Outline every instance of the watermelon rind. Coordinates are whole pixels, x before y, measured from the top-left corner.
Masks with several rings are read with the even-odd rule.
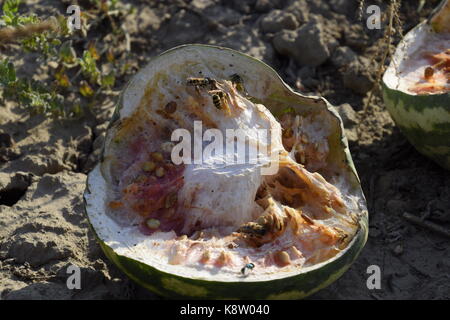
[[[193,44],[176,47],[156,57],[134,77],[122,92],[112,118],[110,126],[120,119],[130,116],[143,97],[146,85],[157,68],[164,68],[165,63],[180,62],[187,58],[206,61],[209,69],[214,71],[217,78],[228,78],[230,74],[237,73],[243,77],[246,89],[254,99],[267,106],[274,115],[281,114],[288,104],[294,107],[299,114],[305,114],[319,110],[327,110],[327,120],[331,124],[333,132],[329,139],[330,150],[329,161],[343,170],[354,195],[359,197],[358,205],[360,210],[357,215],[359,226],[353,238],[341,252],[324,262],[303,268],[293,274],[280,274],[267,278],[249,279],[244,277],[231,281],[215,281],[211,278],[196,278],[182,272],[176,272],[162,265],[150,265],[145,262],[145,252],[134,248],[133,244],[121,238],[120,227],[107,213],[105,203],[108,187],[101,169],[103,158],[88,176],[84,197],[86,214],[96,237],[106,256],[131,279],[142,286],[162,296],[173,298],[208,299],[298,299],[306,297],[330,284],[340,277],[350,266],[365,245],[368,233],[368,215],[366,203],[357,173],[353,163],[344,133],[342,121],[337,112],[324,98],[312,96],[305,96],[293,91],[272,68],[259,60],[231,49],[209,45]],[[228,66],[225,71],[215,65],[219,61]]]
[[[426,37],[438,30],[446,30],[442,24],[443,20],[450,28],[450,6],[448,1],[443,2],[438,13],[430,20],[436,22],[432,25],[426,20],[408,32],[398,45],[390,64],[383,77],[382,84],[382,92],[384,101],[387,109],[395,123],[408,140],[419,152],[433,160],[445,169],[450,170],[450,92],[439,94],[419,95],[410,93],[399,89],[396,84],[398,83],[397,78],[401,75],[397,69],[401,62],[408,58],[423,42]],[[438,17],[442,18],[445,14],[448,19],[437,19]]]

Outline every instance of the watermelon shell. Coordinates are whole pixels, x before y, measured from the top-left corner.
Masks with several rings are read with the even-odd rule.
[[[164,266],[147,264],[144,257],[145,252],[121,245],[120,227],[105,213],[107,209],[105,202],[107,190],[107,184],[99,165],[88,176],[86,190],[84,195],[86,214],[100,245],[108,258],[113,262],[130,278],[142,286],[160,295],[173,298],[220,299],[298,299],[303,298],[327,286],[340,277],[350,266],[364,246],[368,233],[368,214],[359,179],[352,161],[343,129],[342,121],[336,111],[324,98],[304,96],[289,88],[272,68],[257,59],[227,48],[203,45],[184,45],[167,51],[155,58],[142,70],[136,75],[122,92],[111,122],[111,127],[118,120],[130,116],[143,97],[146,85],[155,73],[173,63],[182,64],[186,61],[198,60],[204,68],[218,79],[225,78],[232,74],[237,73],[242,76],[247,91],[252,98],[267,106],[274,115],[280,114],[288,105],[294,108],[300,114],[307,114],[316,110],[326,110],[328,116],[324,120],[332,124],[333,133],[329,138],[330,152],[329,163],[342,169],[354,194],[359,198],[358,229],[346,248],[328,260],[300,270],[294,274],[280,274],[268,279],[263,278],[255,279],[237,278],[231,281],[216,281],[212,278],[196,278],[185,273],[168,271]]]
[[[397,88],[399,73],[397,67],[405,60],[421,45],[427,37],[436,32],[450,32],[450,2],[445,0],[435,15],[429,20],[423,22],[408,32],[398,45],[390,64],[383,77],[382,86],[383,98],[388,111],[396,124],[409,141],[419,152],[432,159],[444,168],[450,170],[450,92],[439,94],[413,94]]]

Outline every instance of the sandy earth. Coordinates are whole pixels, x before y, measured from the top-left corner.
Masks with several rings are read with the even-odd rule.
[[[54,120],[42,115],[32,115],[12,101],[0,101],[0,299],[159,299],[136,285],[107,260],[96,243],[83,212],[82,194],[87,173],[96,163],[107,123],[119,91],[132,74],[152,57],[164,50],[182,43],[197,42],[224,45],[249,53],[273,66],[291,86],[304,93],[321,94],[338,107],[344,119],[353,157],[368,201],[370,216],[370,232],[367,245],[358,259],[347,273],[331,286],[314,295],[312,299],[450,299],[450,252],[449,239],[411,224],[402,217],[403,212],[408,212],[450,228],[450,174],[416,152],[394,126],[378,95],[367,110],[363,112],[364,99],[373,82],[374,72],[371,59],[382,31],[367,31],[356,17],[357,6],[355,1],[335,0],[331,1],[247,0],[220,1],[206,0],[180,1],[156,5],[151,1],[128,1],[138,9],[123,21],[130,34],[131,53],[128,58],[134,67],[129,75],[119,80],[113,91],[102,98],[102,102],[81,119]],[[32,54],[24,55],[18,53],[17,47],[0,47],[0,59],[7,55],[22,68],[22,74],[33,73],[45,81],[47,66],[37,64]],[[402,14],[407,31],[430,12],[431,2],[417,15],[415,0],[403,5]],[[369,290],[366,285],[367,267],[378,264],[382,273],[381,289]],[[81,267],[81,290],[69,290],[66,285],[67,269],[71,264]],[[49,5],[50,1],[27,1],[29,11],[44,14],[57,11],[64,12],[66,6],[54,7]],[[295,41],[300,37],[310,37],[307,45]]]

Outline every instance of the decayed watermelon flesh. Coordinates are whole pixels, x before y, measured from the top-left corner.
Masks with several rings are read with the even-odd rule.
[[[423,95],[426,94],[442,94],[450,91],[450,33],[430,33],[423,41],[405,60],[401,62],[397,69],[397,74],[399,78],[398,89],[410,93]]]
[[[106,170],[111,172],[109,207],[110,214],[126,228],[133,225],[148,236],[148,254],[158,256],[162,263],[181,266],[212,275],[219,270],[223,274],[238,275],[243,272],[243,266],[253,264],[252,273],[259,274],[275,273],[281,269],[287,272],[327,260],[345,248],[359,227],[357,219],[358,200],[347,191],[346,176],[341,174],[338,168],[327,168],[328,144],[328,128],[316,124],[321,115],[301,116],[288,112],[280,119],[275,119],[263,105],[254,103],[232,82],[225,79],[216,79],[216,84],[226,96],[227,107],[218,109],[207,90],[198,87],[188,86],[177,78],[165,75],[155,79],[149,88],[163,88],[163,98],[160,92],[149,90],[145,96],[147,103],[138,108],[132,116],[121,121],[111,133],[107,153]],[[203,129],[215,128],[225,134],[226,129],[245,129],[252,142],[257,142],[256,128],[267,128],[275,137],[269,148],[280,156],[276,159],[279,169],[275,175],[261,175],[261,164],[230,165],[217,168],[209,158],[201,164],[173,164],[171,160],[172,143],[170,137],[174,129],[184,128],[192,133],[194,120],[202,120]]]

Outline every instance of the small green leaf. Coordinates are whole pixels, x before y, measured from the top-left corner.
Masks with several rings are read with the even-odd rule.
[[[94,92],[90,85],[85,81],[83,79],[80,83],[80,85],[79,90],[81,94],[85,97],[89,97],[93,96]]]
[[[8,79],[11,83],[12,82],[16,81],[16,71],[14,67],[13,63],[9,62],[8,65]]]
[[[18,12],[19,7],[20,3],[20,0],[6,0],[3,5],[2,9],[5,15],[13,15]]]
[[[13,18],[12,18],[9,16],[5,16],[7,15],[3,16],[3,18],[2,18],[5,24],[5,25],[9,26],[7,25],[13,25]]]
[[[59,51],[59,56],[61,60],[65,63],[69,64],[73,64],[76,60],[76,53],[73,47],[72,46],[72,41],[70,40],[65,42],[60,46]]]
[[[60,68],[55,74],[55,79],[57,80],[57,84],[62,87],[67,88],[70,86],[70,81],[66,73],[65,72],[65,68]]]
[[[88,50],[91,55],[91,56],[94,60],[98,60],[100,57],[97,51],[95,44],[95,42],[91,41],[90,41],[88,45]]]
[[[61,45],[61,41],[60,40],[55,38],[56,39],[53,39],[52,38],[51,43],[53,46],[57,46]]]
[[[115,75],[114,71],[111,71],[110,73],[102,77],[102,86],[110,88],[114,86],[115,82]]]
[[[74,114],[74,115],[78,116],[83,114],[83,110],[81,104],[79,103],[74,103],[74,105],[72,107],[72,111]]]
[[[0,62],[0,85],[6,86],[10,86],[11,84],[17,80],[16,75],[16,71],[14,66],[8,59],[4,59],[4,60]]]
[[[97,67],[95,60],[92,55],[87,49],[83,53],[83,57],[80,59],[78,59],[80,65],[84,76],[88,78],[90,83],[93,84],[97,83],[100,79],[100,72]]]

